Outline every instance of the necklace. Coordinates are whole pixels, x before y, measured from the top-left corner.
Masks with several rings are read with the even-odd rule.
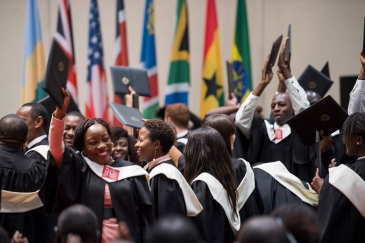
[[[365,159],[365,156],[361,156],[363,157],[358,157],[357,160]]]

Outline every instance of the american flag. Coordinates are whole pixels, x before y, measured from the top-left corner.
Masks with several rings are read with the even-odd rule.
[[[115,51],[114,64],[117,66],[128,66],[128,54],[127,45],[126,26],[124,6],[124,1],[122,0],[116,0],[116,37],[114,47]],[[114,102],[116,103],[123,104],[123,97],[119,96],[118,94],[114,94]],[[114,126],[122,126],[122,124],[116,116],[114,116]]]
[[[103,53],[102,42],[99,19],[99,14],[98,9],[97,0],[91,0],[90,6],[89,27],[88,55],[87,78],[87,87],[86,108],[85,117],[92,118],[96,117],[104,119],[107,122],[109,122],[108,115],[108,106],[107,104],[108,100],[106,78],[103,61]]]
[[[58,43],[61,47],[66,55],[69,59],[68,77],[67,80],[67,88],[70,92],[75,102],[78,103],[78,99],[77,84],[75,66],[75,54],[73,46],[73,42],[72,25],[70,7],[68,0],[58,0],[58,16],[57,31],[55,37]]]

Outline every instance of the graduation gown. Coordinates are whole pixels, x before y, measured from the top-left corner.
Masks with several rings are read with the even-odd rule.
[[[107,182],[94,173],[80,154],[75,152],[70,148],[66,146],[64,153],[63,162],[59,178],[55,204],[54,208],[56,212],[60,212],[67,207],[77,203],[83,204],[89,207],[96,214],[100,232],[102,232],[102,227],[104,203],[105,184]],[[145,176],[134,176],[117,181],[108,183],[115,213],[118,222],[123,221],[127,224],[134,242],[146,242],[146,233],[150,226],[154,221],[153,211],[152,207],[151,198],[146,178]],[[131,162],[117,159],[109,166],[114,167],[126,167],[136,165]]]
[[[319,199],[318,211],[319,221],[323,230],[323,234],[321,238],[321,243],[365,242],[365,219],[347,197],[342,192],[332,185],[329,182],[331,174],[325,178],[320,194]],[[365,159],[358,160],[352,165],[347,164],[342,166],[347,166],[360,176],[365,181]],[[357,193],[361,193],[358,190]]]
[[[305,205],[315,210],[317,205],[309,204],[304,201],[284,185],[279,182],[271,175],[265,171],[259,168],[254,167],[253,172],[254,170],[256,185],[259,192],[262,200],[264,211],[263,209],[263,214],[269,214],[276,208],[282,205],[287,204],[300,204]],[[310,189],[309,185],[305,181],[300,181],[303,187],[308,190]],[[314,196],[317,197],[317,195]]]
[[[0,182],[1,190],[5,190],[13,192],[34,192],[40,189],[44,182],[46,175],[46,164],[42,160],[38,160],[25,156],[20,149],[12,146],[4,145],[0,145]],[[43,206],[29,211],[17,213],[3,213],[0,210],[0,225],[5,228],[5,229],[11,238],[16,230],[20,231],[23,235],[27,237],[30,243],[37,243],[41,242],[44,226],[44,209]]]
[[[255,188],[251,194],[248,198],[246,202],[243,206],[239,211],[240,219],[242,225],[245,221],[245,220],[253,216],[259,215],[263,213],[263,205],[262,201],[261,196],[257,188],[257,185],[255,185]],[[238,159],[232,158],[232,162],[234,166],[236,183],[237,183],[237,187],[238,187],[244,178],[246,174],[247,171],[245,163],[242,160]]]
[[[315,145],[307,146],[296,133],[292,130],[290,135],[278,143],[276,144],[270,141],[264,120],[258,116],[253,116],[251,131],[251,138],[247,139],[240,129],[236,129],[236,138],[234,144],[233,156],[239,158],[243,158],[251,163],[251,165],[258,162],[264,162],[281,161],[292,174],[304,181],[311,181],[315,175],[316,167],[316,154]]]
[[[186,216],[187,213],[184,198],[183,193],[177,181],[168,178],[163,174],[157,174],[150,180],[151,196],[153,204],[153,209],[156,219],[164,215],[173,214],[178,214]],[[161,163],[157,165],[151,169],[147,169],[147,172],[150,173],[161,164],[166,163],[171,165],[175,167],[176,166],[171,159]]]
[[[233,231],[229,222],[226,214],[222,206],[214,199],[206,182],[199,180],[195,180],[191,185],[192,188],[200,202],[203,207],[202,212],[196,216],[191,218],[194,223],[199,231],[203,241],[209,243],[225,243],[234,242],[235,238]]]

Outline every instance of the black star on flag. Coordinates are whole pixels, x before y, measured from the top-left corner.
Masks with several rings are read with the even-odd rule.
[[[207,87],[207,91],[205,97],[205,99],[211,95],[214,95],[218,100],[217,91],[217,90],[222,88],[222,86],[217,84],[216,81],[216,72],[215,72],[211,79],[209,79],[203,78],[205,82]]]

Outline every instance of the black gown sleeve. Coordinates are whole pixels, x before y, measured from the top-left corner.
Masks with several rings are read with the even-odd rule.
[[[83,160],[80,155],[76,153],[69,147],[65,146],[63,161],[61,168],[59,177],[55,202],[54,207],[54,212],[59,213],[64,209],[76,203],[80,202],[81,193],[80,192],[83,177],[88,167],[88,166]]]
[[[186,208],[182,191],[178,183],[174,180],[169,179],[163,174],[158,174],[152,178],[151,183],[151,191],[154,210],[155,217],[158,218],[163,215],[172,214],[180,214],[186,216]]]
[[[213,198],[208,187],[206,183],[202,181],[194,181],[191,186],[203,208],[203,210],[196,216],[191,218],[200,233],[202,240],[208,243],[234,242],[234,236],[224,211],[220,204]]]

